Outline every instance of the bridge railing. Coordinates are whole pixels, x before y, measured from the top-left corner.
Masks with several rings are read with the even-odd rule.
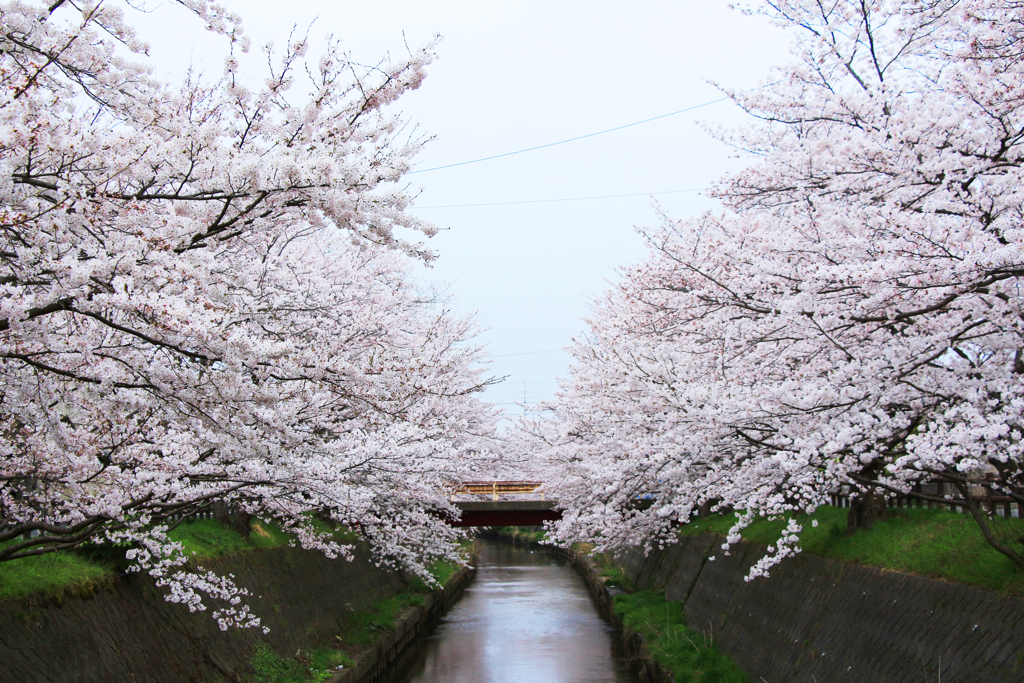
[[[493,501],[499,500],[502,495],[523,494],[533,494],[542,486],[543,482],[527,481],[475,481],[473,482],[463,482],[454,489],[451,495],[452,499],[459,495],[489,495]],[[542,490],[539,494],[539,500],[544,500],[544,494]]]

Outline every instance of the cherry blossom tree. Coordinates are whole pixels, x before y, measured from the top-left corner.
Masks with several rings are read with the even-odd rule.
[[[193,566],[166,534],[177,519],[218,506],[272,519],[294,533],[302,545],[336,555],[347,551],[310,524],[314,514],[357,528],[382,559],[421,573],[437,558],[455,558],[455,533],[441,520],[454,512],[444,495],[486,451],[496,414],[475,396],[485,386],[473,322],[453,315],[443,298],[412,278],[410,259],[431,260],[432,254],[410,234],[431,235],[435,229],[406,213],[412,198],[400,182],[423,141],[387,105],[422,82],[434,45],[372,67],[359,67],[332,40],[318,59],[306,59],[307,40],[294,38],[279,55],[267,48],[270,72],[261,88],[243,86],[237,56],[248,47],[238,19],[208,0],[183,0],[178,4],[223,39],[229,51],[223,74],[212,79],[189,74],[180,86],[157,81],[145,62],[146,48],[116,3],[52,1],[0,4],[0,267],[0,560],[10,560],[93,543],[125,543],[134,566],[155,575],[173,599],[203,610],[211,597],[222,627],[258,623],[238,601],[245,589]]]
[[[970,478],[986,473],[995,491],[1024,503],[1021,407],[1024,401],[1020,281],[1024,259],[1020,248],[1022,96],[1024,16],[1016,3],[981,0],[893,2],[767,2],[762,10],[799,33],[794,63],[771,77],[771,86],[731,96],[760,122],[747,130],[723,134],[760,161],[716,185],[726,211],[648,230],[652,254],[596,305],[589,337],[575,344],[576,365],[545,431],[552,458],[565,464],[562,493],[569,512],[559,531],[563,538],[605,539],[607,545],[666,538],[672,521],[685,521],[703,506],[729,507],[742,513],[729,541],[756,515],[790,516],[790,526],[752,576],[796,550],[800,528],[791,515],[820,506],[834,487],[847,483],[856,491],[850,521],[869,526],[887,494],[908,493],[917,481],[945,481],[968,509],[990,544],[1024,569],[1020,540],[999,537],[970,493]],[[656,499],[647,510],[635,501],[643,493]],[[913,494],[947,504],[946,497]]]

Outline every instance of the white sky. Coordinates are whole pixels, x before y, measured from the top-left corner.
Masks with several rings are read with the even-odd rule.
[[[312,37],[334,33],[360,62],[376,62],[387,51],[400,58],[407,44],[418,47],[439,32],[444,38],[425,84],[396,105],[434,139],[423,152],[418,167],[423,169],[508,152],[596,132],[719,99],[723,95],[706,81],[744,90],[765,82],[770,66],[787,62],[788,37],[761,17],[746,17],[719,0],[640,1],[428,1],[326,2],[315,0],[220,0],[241,16],[255,47],[271,40],[282,46],[292,26],[313,24]],[[451,208],[437,206],[527,201],[700,189],[746,161],[733,158],[735,151],[712,139],[697,123],[743,125],[747,119],[727,102],[626,129],[520,155],[408,176],[414,188],[422,188],[415,212],[447,230],[429,242],[441,258],[424,276],[449,283],[459,311],[476,312],[493,360],[492,374],[509,378],[486,395],[514,415],[523,411],[513,403],[551,398],[570,361],[561,349],[583,330],[588,298],[599,294],[615,276],[615,268],[637,261],[645,250],[633,226],[655,225],[657,217],[649,196],[593,200]],[[189,62],[219,74],[224,43],[209,38],[170,1],[146,0],[150,13],[133,20],[151,46],[159,75],[178,79]],[[697,191],[657,195],[660,205],[673,217],[684,218],[714,206]]]

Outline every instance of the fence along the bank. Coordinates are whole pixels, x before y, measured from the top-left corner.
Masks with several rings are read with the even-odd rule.
[[[965,503],[954,485],[948,482],[934,481],[915,484],[908,495],[890,495],[886,497],[888,508],[913,508],[946,509],[960,513],[966,513]],[[970,498],[981,506],[989,514],[1003,517],[1024,518],[1024,504],[1007,495],[1002,495],[994,491],[990,479],[980,476],[969,484]],[[850,508],[851,486],[844,484],[830,492],[830,501],[833,506]],[[942,498],[943,502],[916,497],[914,493],[933,498]]]

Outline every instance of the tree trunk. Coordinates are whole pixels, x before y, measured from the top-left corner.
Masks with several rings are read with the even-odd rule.
[[[990,546],[1007,557],[1022,570],[1024,570],[1024,556],[1017,552],[1000,541],[994,534],[989,526],[986,513],[976,501],[970,497],[970,484],[964,480],[958,480],[953,482],[960,492],[966,506],[981,531],[983,536]],[[1024,545],[1024,537],[1020,537],[1020,542]]]
[[[862,490],[856,493],[855,497],[851,497],[847,521],[849,529],[871,529],[875,522],[888,518],[888,509],[885,498],[873,487],[866,490]]]
[[[711,508],[722,499],[716,498],[704,501],[698,508],[697,512],[700,519],[704,519],[708,518],[712,515]]]
[[[221,501],[215,501],[212,506],[214,518],[227,526],[227,527],[240,533],[247,539],[251,531],[251,515],[241,511],[233,511],[228,505]]]

